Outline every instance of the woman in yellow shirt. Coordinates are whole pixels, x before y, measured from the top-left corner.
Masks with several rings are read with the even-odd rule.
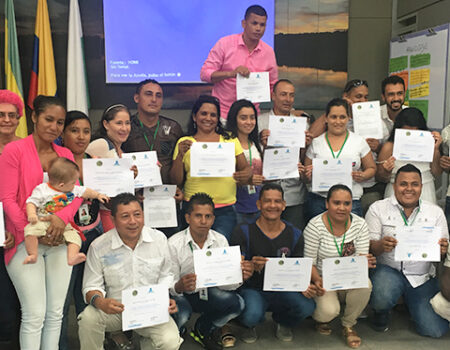
[[[219,100],[213,96],[203,95],[198,98],[193,107],[188,127],[188,135],[179,139],[176,145],[173,156],[173,162],[170,175],[172,182],[183,189],[185,201],[189,201],[192,195],[199,192],[205,192],[213,198],[215,206],[215,222],[212,229],[223,234],[228,240],[236,223],[236,217],[233,205],[236,201],[236,182],[243,184],[248,184],[252,176],[252,171],[246,160],[242,148],[238,139],[230,136],[223,128],[220,121],[220,107]],[[236,168],[233,177],[191,177],[190,170],[191,166],[190,151],[190,147],[195,142],[216,142],[235,143]],[[186,227],[185,222],[182,226]]]

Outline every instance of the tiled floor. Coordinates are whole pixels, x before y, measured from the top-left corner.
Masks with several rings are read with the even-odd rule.
[[[370,327],[367,319],[360,320],[356,328],[363,341],[360,349],[370,349],[377,350],[381,349],[394,350],[450,350],[450,332],[440,339],[433,339],[419,336],[414,332],[412,324],[407,313],[394,311],[393,319],[390,325],[390,329],[385,333],[378,333],[373,331]],[[340,324],[337,319],[332,323],[333,329],[333,333],[329,336],[322,336],[315,331],[313,320],[309,319],[294,330],[294,342],[284,343],[277,340],[274,335],[274,325],[268,313],[265,323],[257,328],[259,338],[257,342],[253,344],[246,344],[238,340],[234,349],[259,349],[257,350],[266,349],[274,350],[289,349],[327,349],[331,350],[340,349],[348,349],[341,334]],[[79,346],[76,323],[72,308],[71,322],[69,328],[69,344],[71,344],[70,350],[78,350]],[[199,345],[193,342],[189,337],[185,337],[186,339],[181,348],[183,350],[187,350],[202,349]],[[239,328],[235,330],[238,336]]]

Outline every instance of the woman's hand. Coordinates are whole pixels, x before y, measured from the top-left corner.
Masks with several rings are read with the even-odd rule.
[[[317,296],[322,296],[324,295],[326,291],[323,287],[323,282],[322,277],[321,277],[312,283],[315,285],[316,289]]]
[[[308,165],[304,167],[304,169],[303,174],[307,181],[310,182],[312,181],[312,175],[313,167],[312,165]]]
[[[182,158],[190,148],[193,142],[190,140],[185,140],[181,142],[178,145],[179,156]]]
[[[441,238],[439,241],[440,248],[441,254],[441,255],[445,255],[447,253],[448,247],[449,244],[447,239],[445,238]]]
[[[352,173],[352,177],[354,181],[359,183],[364,181],[366,180],[363,171],[353,171]]]
[[[362,256],[366,256],[368,261],[368,267],[371,268],[376,268],[376,257],[373,255],[369,253],[370,254],[361,254]]]
[[[264,176],[260,175],[258,175],[254,174],[252,177],[252,185],[259,186],[257,185],[262,185],[262,184],[265,180]]]
[[[43,243],[47,241],[49,245],[58,245],[62,243],[62,235],[66,226],[66,225],[62,219],[55,215],[50,215],[43,217],[39,220],[46,222],[50,222],[50,225],[47,230],[46,233],[47,240],[40,241]]]
[[[435,131],[432,131],[432,135],[435,141],[434,148],[435,150],[439,150],[439,148],[442,142],[442,138],[439,132]]]
[[[305,131],[305,145],[308,146],[312,143],[313,137],[313,136],[309,131]]]
[[[7,249],[12,249],[10,248],[14,247],[15,242],[15,238],[10,232],[6,231],[5,232],[5,241],[3,243],[4,248]]]
[[[252,179],[253,175],[251,167],[248,167],[243,170],[237,171],[234,174],[233,172],[233,177],[236,182],[242,185],[245,185],[250,183]]]
[[[448,156],[441,156],[440,159],[440,166],[444,169],[442,170],[448,171],[450,168],[450,157]]]
[[[395,166],[395,157],[392,156],[390,157],[382,163],[383,169],[387,172],[392,172]]]
[[[260,136],[260,140],[261,144],[265,149],[267,146],[268,137],[270,136],[270,131],[269,129],[265,129],[261,131]]]
[[[297,165],[298,169],[298,172],[300,177],[303,176],[304,172],[305,173],[306,168],[300,161]]]
[[[135,179],[138,175],[138,170],[136,165],[133,165],[130,169],[132,172],[133,170],[134,177]]]

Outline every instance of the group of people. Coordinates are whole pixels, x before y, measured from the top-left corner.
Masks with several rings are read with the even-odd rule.
[[[164,283],[170,292],[169,322],[136,330],[142,349],[178,349],[186,334],[208,350],[234,346],[236,338],[227,323],[235,318],[242,327],[241,340],[250,344],[258,339],[256,327],[264,321],[266,312],[272,312],[276,337],[282,341],[293,341],[293,328],[306,318],[313,317],[319,334],[330,335],[333,329],[330,322],[338,316],[343,302],[342,331],[347,345],[355,349],[362,344],[355,328],[358,318],[369,304],[372,327],[378,331],[388,331],[391,311],[402,295],[418,334],[437,338],[448,332],[450,315],[450,256],[446,215],[436,203],[434,177],[450,169],[448,150],[450,127],[432,134],[435,140],[433,161],[429,163],[409,163],[398,161],[392,156],[395,129],[429,130],[419,109],[405,108],[405,82],[398,76],[387,77],[382,83],[383,139],[364,139],[353,132],[351,109],[353,103],[368,101],[368,83],[362,79],[347,82],[341,97],[329,101],[324,115],[315,120],[308,119],[308,129],[305,133],[306,145],[298,154],[298,177],[267,182],[262,173],[264,154],[270,134],[269,116],[309,117],[305,112],[294,109],[295,87],[288,79],[278,79],[274,51],[261,41],[268,15],[262,7],[255,5],[248,8],[243,21],[243,33],[223,38],[214,46],[202,69],[201,78],[214,84],[213,95],[201,95],[193,105],[186,134],[175,120],[160,115],[163,103],[163,89],[156,80],[145,80],[138,84],[134,96],[138,112],[132,116],[125,105],[115,104],[106,109],[94,134],[89,116],[77,111],[67,111],[58,97],[37,96],[32,111],[33,133],[24,139],[17,139],[15,132],[24,107],[20,97],[6,90],[0,91],[0,199],[4,208],[6,237],[0,267],[0,341],[11,339],[21,309],[20,343],[21,349],[67,349],[67,317],[72,295],[78,317],[80,345],[82,350],[103,349],[106,331],[109,335],[107,341],[121,349],[133,349],[133,338],[121,332],[123,306],[120,293],[125,289]],[[145,227],[141,193],[124,193],[111,198],[83,186],[83,158],[122,158],[122,153],[156,151],[163,183],[177,185],[178,227],[157,229]],[[243,284],[204,288],[197,288],[193,257],[194,250],[240,246]],[[403,226],[440,227],[441,238],[437,243],[444,266],[438,280],[436,266],[429,262],[399,262],[395,260],[396,229]],[[272,257],[307,257],[313,260],[310,285],[305,292],[269,292],[263,290],[265,263]],[[322,275],[323,258],[366,255],[370,272],[368,287],[338,291],[324,290]],[[191,177],[191,145],[196,142],[221,142],[234,144],[236,162],[233,177]],[[238,73],[247,77],[250,71],[270,71],[272,110],[259,115],[259,107],[247,100],[235,100],[235,78]],[[325,192],[313,192],[310,187],[314,159],[352,159],[352,187],[336,184]],[[185,327],[193,312],[201,314],[190,331]],[[140,169],[132,166],[131,170],[136,177]]]

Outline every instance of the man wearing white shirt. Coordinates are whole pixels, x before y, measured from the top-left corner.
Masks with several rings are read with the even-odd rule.
[[[214,334],[215,330],[223,326],[229,321],[239,316],[244,307],[243,299],[233,291],[240,285],[232,285],[221,287],[213,287],[201,289],[197,288],[193,254],[194,250],[203,250],[215,248],[228,247],[228,242],[225,236],[211,229],[214,222],[214,204],[212,198],[204,193],[196,193],[189,201],[185,217],[189,227],[171,237],[168,242],[172,263],[172,270],[174,277],[174,282],[171,291],[179,307],[179,312],[174,316],[180,329],[187,322],[193,310],[201,314],[189,336],[207,349],[222,349],[220,342]],[[242,261],[243,280],[248,279],[253,273],[253,264],[249,261]]]
[[[280,79],[275,83],[271,97],[273,107],[269,112],[258,115],[258,128],[261,132],[260,133],[261,142],[266,148],[268,136],[270,135],[269,124],[269,116],[297,116],[294,112],[293,107],[295,96],[295,88],[292,82],[286,79]],[[304,218],[303,206],[305,201],[306,192],[306,188],[303,182],[298,178],[293,178],[275,181],[283,188],[286,204],[286,208],[281,218],[291,223],[296,227],[303,230],[306,224]],[[312,139],[307,135],[306,143],[309,144]]]
[[[381,106],[380,110],[383,123],[383,136],[382,143],[385,143],[389,137],[392,131],[394,123],[396,117],[400,112],[403,108],[405,97],[406,89],[404,80],[399,76],[395,75],[391,75],[383,80],[381,86],[382,92],[381,96],[382,100],[385,104]]]
[[[124,193],[113,198],[111,211],[116,228],[109,231],[93,242],[89,249],[85,267],[83,286],[83,294],[88,305],[78,317],[80,346],[80,350],[102,350],[105,335],[105,331],[116,331],[122,329],[122,318],[121,314],[124,310],[124,306],[121,302],[121,295],[123,290],[155,284],[165,284],[169,287],[173,281],[169,251],[166,238],[163,233],[151,228],[144,227],[144,218],[142,209],[134,194]],[[179,348],[182,342],[176,324],[170,317],[169,322],[135,330],[141,337],[140,341],[142,350],[153,349],[175,350]],[[169,313],[173,313],[177,311],[175,300],[170,300]]]
[[[432,226],[441,228],[441,239],[435,243],[440,245],[442,256],[446,253],[448,246],[448,229],[444,214],[441,208],[429,202],[419,201],[422,187],[421,171],[411,164],[407,164],[398,170],[394,184],[394,195],[383,200],[375,202],[370,208],[365,218],[369,228],[370,238],[370,252],[377,257],[377,267],[371,276],[373,286],[370,304],[374,311],[373,324],[374,329],[378,331],[386,331],[388,327],[390,310],[395,306],[399,298],[403,297],[419,334],[437,338],[445,334],[448,330],[448,322],[434,312],[429,301],[439,290],[438,282],[435,276],[435,268],[431,262],[405,261],[395,261],[396,231],[398,227],[407,226]]]

